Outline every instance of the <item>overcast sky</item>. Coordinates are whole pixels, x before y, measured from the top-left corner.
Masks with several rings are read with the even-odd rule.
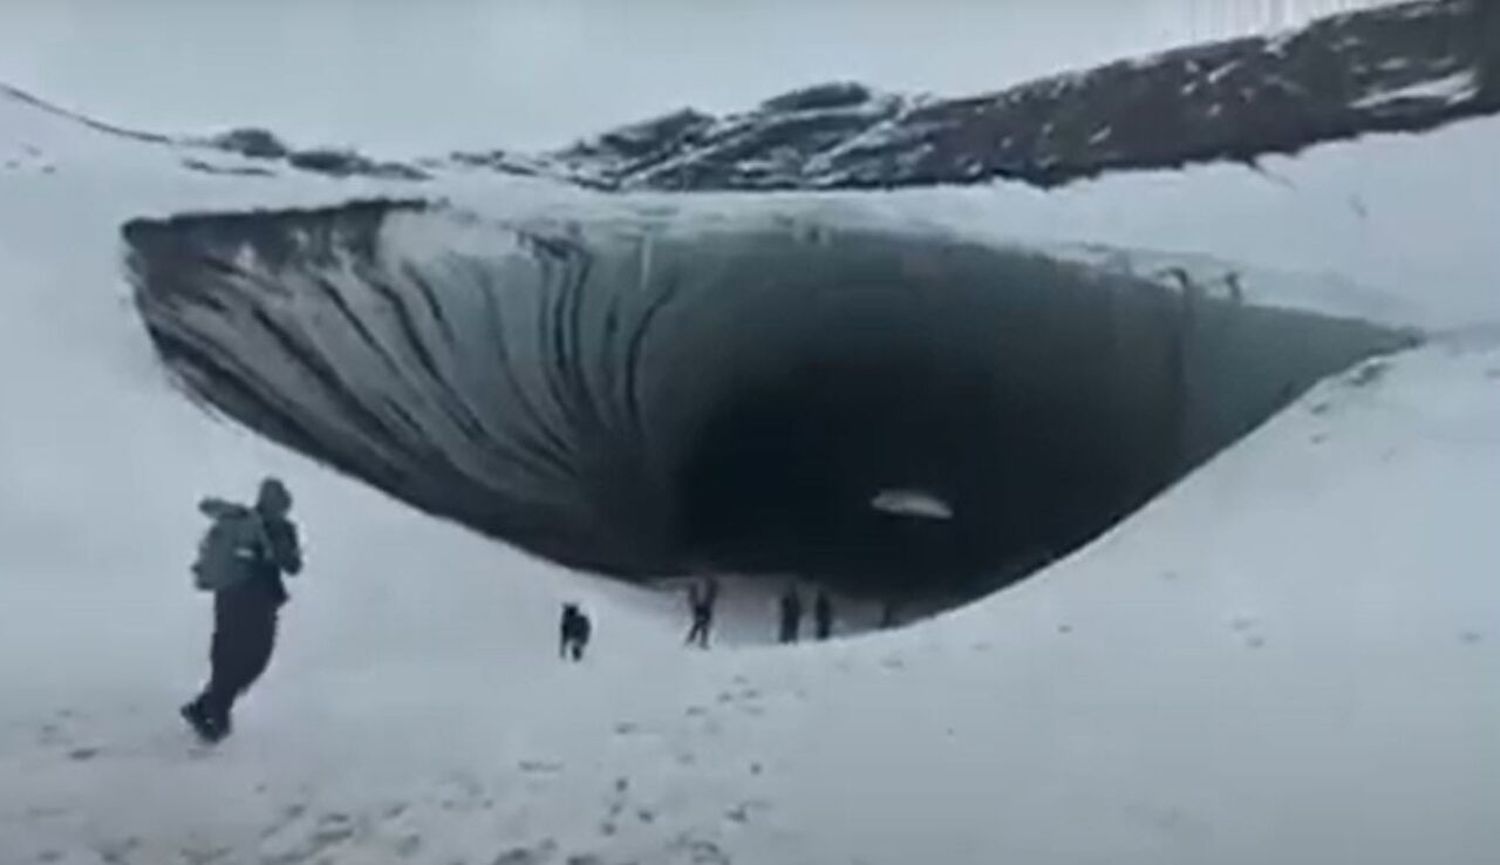
[[[248,124],[267,125],[298,143],[356,144],[391,156],[497,146],[540,148],[687,104],[718,111],[739,109],[786,89],[831,79],[857,79],[887,88],[959,94],[986,90],[1051,72],[1371,0],[421,0],[0,0],[0,80],[102,119],[166,132],[194,132]]]

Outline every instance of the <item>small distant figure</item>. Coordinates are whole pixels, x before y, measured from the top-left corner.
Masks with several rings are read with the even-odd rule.
[[[289,599],[282,576],[299,574],[303,564],[296,526],[288,517],[293,500],[283,483],[275,478],[266,478],[261,484],[254,507],[209,498],[200,502],[199,511],[214,520],[202,539],[193,568],[196,588],[214,594],[214,627],[210,651],[211,671],[209,681],[199,696],[181,708],[181,714],[205,743],[216,743],[231,734],[233,706],[267,669],[274,647],[279,609]]]
[[[578,662],[582,660],[591,635],[591,621],[574,602],[563,605],[560,627],[560,655],[563,659]]]
[[[695,645],[702,649],[708,648],[719,587],[717,580],[709,578],[700,583],[696,583],[689,588],[689,602],[691,617],[691,625],[685,641],[685,645]]]
[[[879,627],[883,629],[888,629],[896,627],[899,622],[899,605],[896,600],[887,598],[882,605]]]
[[[832,634],[834,619],[834,614],[832,602],[825,590],[820,590],[817,595],[814,606],[814,622],[816,639],[820,641],[829,639]]]
[[[802,602],[795,585],[789,585],[779,601],[780,620],[779,637],[781,643],[786,644],[795,643],[799,640],[801,620],[803,613]]]

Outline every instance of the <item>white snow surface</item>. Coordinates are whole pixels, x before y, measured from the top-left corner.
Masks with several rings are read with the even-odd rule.
[[[18,863],[532,863],[1195,863],[1339,862],[1486,865],[1500,852],[1500,542],[1500,343],[1452,336],[1331,380],[1092,545],[989,600],[904,630],[792,649],[679,650],[681,611],[668,599],[569,573],[420,514],[206,414],[169,387],[132,312],[117,264],[119,222],[136,215],[191,209],[322,203],[395,188],[368,181],[207,176],[183,171],[169,149],[110,137],[0,100],[0,745],[0,864]],[[1004,188],[913,195],[881,197],[877,207],[982,234],[1014,235],[1018,200],[1068,226],[1032,225],[1039,237],[1184,250],[1289,269],[1335,267],[1382,242],[1399,269],[1378,286],[1450,326],[1494,321],[1495,263],[1469,259],[1494,201],[1477,193],[1430,210],[1417,138],[1328,147],[1333,161],[1287,164],[1296,191],[1227,168],[1099,182],[1053,196]],[[204,672],[209,609],[190,589],[185,565],[202,524],[192,508],[201,494],[246,495],[268,471],[288,481],[307,540],[308,571],[294,582],[277,659],[241,709],[236,736],[212,753],[196,747],[174,714]],[[1265,225],[1265,236],[1213,235],[1208,225],[1253,227],[1257,195],[1287,197],[1260,210],[1325,216],[1343,206],[1337,183],[1362,174],[1372,181],[1370,216],[1400,226],[1457,212],[1426,235],[1387,230],[1360,243],[1329,227],[1322,260],[1313,241],[1276,248],[1288,225]],[[557,602],[577,598],[595,615],[597,639],[587,663],[569,667],[554,660]],[[457,178],[453,195],[581,205],[594,198],[537,184]],[[1496,126],[1469,124],[1421,140],[1459,159]],[[712,197],[685,206],[728,212],[735,198]]]
[[[1469,97],[1478,89],[1479,84],[1473,70],[1463,70],[1446,77],[1396,89],[1377,91],[1363,97],[1351,106],[1355,108],[1370,108],[1407,100],[1440,100],[1448,102],[1456,102]]]

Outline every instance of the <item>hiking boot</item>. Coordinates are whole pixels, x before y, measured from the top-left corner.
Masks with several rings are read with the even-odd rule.
[[[227,724],[217,723],[206,711],[200,700],[196,700],[181,707],[180,713],[184,720],[189,724],[200,739],[207,744],[215,744],[222,740],[228,733]]]

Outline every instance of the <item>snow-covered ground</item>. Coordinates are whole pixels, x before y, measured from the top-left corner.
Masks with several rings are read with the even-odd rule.
[[[108,136],[0,99],[0,862],[119,863],[818,863],[1492,863],[1500,853],[1500,581],[1493,515],[1500,511],[1500,342],[1451,338],[1333,379],[1095,544],[995,598],[907,630],[791,650],[679,651],[681,610],[662,597],[568,573],[419,514],[205,414],[172,390],[154,359],[118,274],[118,225],[128,217],[181,210],[324,202],[388,188],[369,181],[211,176],[184,171],[171,150]],[[1391,271],[1378,285],[1444,326],[1497,320],[1494,258],[1479,262],[1494,197],[1449,198],[1452,227],[1422,228],[1443,188],[1431,146],[1458,160],[1493,142],[1494,125],[1469,124],[1422,139],[1385,139],[1321,150],[1285,167],[1295,190],[1231,168],[1099,182],[1054,197],[1003,189],[886,198],[978,232],[1010,233],[1030,213],[1034,236],[1182,250],[1288,268],[1347,272],[1367,252]],[[297,581],[273,670],[243,706],[237,736],[210,754],[194,746],[174,711],[203,673],[208,614],[184,567],[201,526],[192,505],[204,492],[244,496],[267,471],[288,480],[308,542],[309,571]],[[577,668],[554,661],[556,603],[579,597],[599,620],[594,656]],[[459,178],[454,195],[585,199],[534,184]],[[1341,191],[1387,169],[1359,217]],[[1293,216],[1328,230],[1324,241],[1298,236]],[[1243,231],[1278,214],[1287,218],[1252,237]]]

